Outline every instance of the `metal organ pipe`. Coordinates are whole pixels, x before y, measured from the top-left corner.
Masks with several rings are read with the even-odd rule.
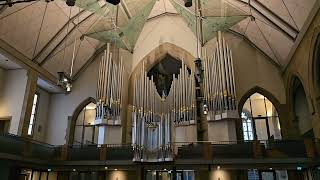
[[[110,120],[112,124],[121,124],[121,116],[123,93],[124,79],[125,73],[123,64],[121,60],[117,63],[112,60],[112,54],[110,51],[110,44],[107,44],[107,48],[104,52],[99,65],[97,86],[96,97],[97,101],[96,110],[96,119],[95,124],[108,124]]]
[[[183,63],[178,75],[172,75],[172,83],[168,94],[159,95],[155,86],[153,77],[149,78],[145,70],[144,63],[139,75],[135,76],[136,82],[134,85],[134,109],[132,117],[134,123],[132,132],[135,139],[133,141],[135,149],[134,161],[159,161],[172,160],[171,137],[172,121],[176,126],[183,125],[189,125],[191,121],[194,123],[196,118],[195,107],[195,81],[193,72],[189,73],[187,66]],[[154,150],[155,146],[157,150]]]
[[[236,91],[235,87],[234,74],[234,68],[233,63],[232,52],[225,40],[222,36],[221,32],[218,32],[216,47],[213,51],[212,57],[208,57],[206,53],[203,65],[204,71],[204,87],[205,89],[204,94],[207,105],[208,114],[207,117],[208,120],[217,120],[225,118],[235,118],[238,116],[237,114]]]

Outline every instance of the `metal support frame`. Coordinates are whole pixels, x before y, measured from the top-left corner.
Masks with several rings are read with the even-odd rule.
[[[41,66],[45,64],[47,60],[49,60],[50,57],[57,48],[66,40],[67,40],[67,39],[77,28],[79,26],[83,23],[88,19],[94,15],[96,13],[92,13],[89,15],[78,23],[79,24],[74,25],[74,26],[64,37],[53,49],[41,62],[39,62],[37,63]]]
[[[120,4],[121,2],[121,6],[123,9],[129,20],[130,19],[132,18],[132,15],[129,10],[125,2],[126,1],[121,1]]]
[[[11,60],[22,66],[23,68],[32,70],[38,73],[39,77],[40,77],[46,80],[51,84],[57,87],[63,91],[63,90],[60,86],[56,86],[57,78],[49,72],[46,70],[37,65],[33,62],[27,57],[16,49],[3,40],[0,39],[0,52]]]
[[[281,69],[280,65],[273,60],[273,58],[272,58],[267,54],[260,48],[247,37],[244,35],[238,32],[231,29],[230,29],[227,31],[245,40],[246,41],[252,46],[256,49],[263,55],[274,65],[280,70],[281,70]]]
[[[0,8],[0,14],[5,11],[8,6],[6,5],[2,5]]]
[[[254,2],[265,10],[278,20],[282,22],[280,23],[283,23],[286,27],[292,31],[297,34],[299,33],[299,30],[298,29],[294,27],[285,20],[280,16],[275,13],[262,3],[261,4],[260,0],[254,0]],[[292,19],[293,21],[295,20],[293,19]]]
[[[72,81],[74,81],[78,79],[82,72],[84,72],[90,65],[91,64],[95,61],[100,54],[104,52],[103,51],[107,48],[107,43],[105,44],[101,47],[95,51],[95,52],[86,62],[80,69],[80,70],[77,71],[74,76],[71,77]]]
[[[277,29],[278,30],[291,40],[294,41],[295,41],[296,37],[299,32],[297,29],[290,25],[285,21],[269,9],[260,2],[259,2],[256,0],[253,1],[258,3],[255,4],[257,5],[264,10],[272,15],[278,21],[284,26],[289,29],[297,35],[295,36],[293,36],[268,17],[257,9],[257,8],[250,3],[250,4],[246,2],[239,0],[234,0],[236,1],[246,5],[248,5],[256,12],[265,19],[272,25],[276,27]]]
[[[58,32],[49,40],[46,44],[37,54],[32,60],[32,61],[36,61],[40,56],[53,42],[58,36],[59,38],[59,36],[69,24],[73,22],[74,20],[85,12],[87,11],[85,10],[83,10],[81,11],[67,21],[62,28],[60,28]]]

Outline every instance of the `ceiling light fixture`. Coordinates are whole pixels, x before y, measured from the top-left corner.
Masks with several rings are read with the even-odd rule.
[[[57,85],[59,85],[63,87],[65,89],[66,89],[67,92],[70,92],[72,87],[71,78],[64,72],[58,72],[58,80]]]

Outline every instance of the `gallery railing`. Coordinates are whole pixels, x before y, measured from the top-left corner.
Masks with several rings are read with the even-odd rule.
[[[109,144],[97,145],[93,144],[83,145],[68,145],[56,146],[9,134],[0,134],[0,158],[9,158],[20,157],[44,160],[59,161],[63,160],[76,161],[82,161],[89,160],[93,161],[106,160],[119,160],[134,161],[134,157],[139,153],[146,153],[147,156],[164,157],[171,157],[172,160],[179,159],[236,159],[250,159],[257,158],[262,159],[275,158],[279,159],[284,158],[315,158],[320,157],[320,141],[316,139],[284,140],[249,141],[224,141],[212,142],[208,141],[188,142],[176,142],[157,151],[157,153],[164,153],[161,155],[157,154],[153,154],[140,147],[129,144]]]
[[[144,162],[144,160],[148,160],[148,162],[159,162],[172,161],[173,159],[173,146],[170,144],[166,144],[168,145],[163,145],[156,149],[150,149],[147,147],[145,147],[137,145],[133,145],[133,149],[134,155],[133,161]]]
[[[19,156],[36,158],[37,159],[47,160],[51,158],[52,157],[58,156],[59,152],[59,147],[53,146],[52,145],[37,141],[31,139],[10,134],[1,134],[0,137],[0,153],[4,153]]]

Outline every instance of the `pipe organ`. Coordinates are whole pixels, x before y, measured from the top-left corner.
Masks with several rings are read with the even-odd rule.
[[[132,120],[133,124],[132,129],[132,141],[134,148],[134,161],[149,162],[173,161],[172,135],[175,126],[195,124],[196,120],[195,93],[195,89],[194,74],[189,72],[186,65],[182,64],[179,75],[173,74],[173,79],[169,94],[160,96],[157,91],[152,77],[148,77],[143,65],[140,76],[135,78],[133,105]]]
[[[176,126],[180,125],[184,125],[195,124],[196,114],[195,98],[196,100],[195,91],[195,81],[193,72],[189,73],[188,69],[186,65],[182,63],[182,67],[177,78],[174,77],[177,75],[173,75],[173,79],[171,87],[171,90],[167,98],[169,102],[171,118]]]
[[[98,79],[96,95],[97,100],[96,109],[96,117],[95,124],[104,124],[117,125],[121,124],[121,117],[123,94],[124,86],[125,82],[124,73],[124,66],[121,58],[120,62],[118,64],[112,60],[112,54],[110,51],[110,44],[108,44],[100,63],[98,74]]]
[[[231,50],[222,37],[220,32],[218,32],[218,36],[216,44],[216,47],[213,52],[211,57],[208,57],[206,51],[203,64],[204,74],[204,99],[205,97],[204,110],[205,114],[207,114],[207,120],[217,120],[229,118],[238,118],[236,95],[234,72],[233,59]]]

